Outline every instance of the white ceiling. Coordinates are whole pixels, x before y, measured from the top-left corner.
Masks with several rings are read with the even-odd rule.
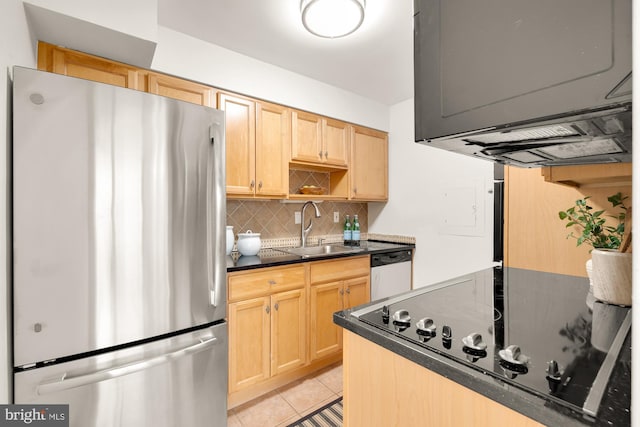
[[[312,78],[389,105],[405,100],[413,96],[413,0],[366,0],[366,12],[365,19],[360,29],[351,35],[338,39],[324,39],[308,34],[300,20],[300,0],[159,0],[158,20],[161,25],[228,49]]]

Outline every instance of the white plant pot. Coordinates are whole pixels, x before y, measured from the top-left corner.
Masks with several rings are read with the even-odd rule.
[[[593,270],[592,259],[588,259],[590,260],[587,260],[585,266],[587,274],[589,281],[589,292],[593,294],[593,282],[592,284]]]
[[[607,303],[620,305],[631,306],[632,302],[631,296],[632,292],[632,253],[622,253],[615,250],[603,249],[594,249],[591,254],[592,256],[592,278],[593,294],[596,299]]]

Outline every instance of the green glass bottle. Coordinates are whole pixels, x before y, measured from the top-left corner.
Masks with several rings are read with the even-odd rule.
[[[352,234],[351,238],[352,242],[352,245],[359,246],[360,246],[360,223],[359,225],[358,214],[354,215],[354,219],[352,227]]]
[[[346,215],[346,217],[343,229],[343,235],[344,245],[351,245],[352,235],[352,228],[349,215]]]

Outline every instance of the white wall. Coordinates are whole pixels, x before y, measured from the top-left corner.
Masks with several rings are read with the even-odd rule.
[[[417,239],[414,263],[414,287],[420,287],[492,266],[493,196],[488,192],[493,186],[493,163],[414,143],[413,98],[392,106],[390,113],[389,158],[389,200],[387,204],[369,203],[369,232],[387,234],[413,236]],[[477,211],[475,215],[471,212],[471,203],[476,205]],[[479,223],[469,225],[472,215]],[[476,195],[473,202],[467,198]]]
[[[308,111],[386,131],[389,125],[389,107],[352,93],[284,69],[191,37],[164,27],[159,27],[158,36],[158,44],[152,65],[152,69],[214,86]]]
[[[157,35],[157,23],[158,15],[157,0],[51,0],[27,0],[25,3],[41,7],[65,15],[71,16],[81,20],[146,40],[155,40]]]
[[[11,315],[9,287],[10,265],[9,255],[10,251],[8,236],[9,228],[9,219],[8,204],[10,180],[8,165],[9,147],[11,128],[10,104],[11,100],[9,91],[11,70],[14,65],[34,67],[36,62],[21,0],[3,0],[0,9],[0,38],[3,42],[0,46],[0,69],[2,73],[2,82],[0,86],[0,235],[0,403],[8,403],[10,394],[9,389],[9,381],[11,369],[11,364],[9,348],[10,340],[9,320]]]

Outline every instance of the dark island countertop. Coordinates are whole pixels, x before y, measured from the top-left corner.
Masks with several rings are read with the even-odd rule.
[[[631,422],[630,406],[631,394],[631,330],[627,334],[614,366],[596,417],[586,415],[501,381],[478,370],[467,367],[435,352],[426,349],[390,333],[363,322],[350,314],[382,303],[382,300],[334,313],[334,322],[341,327],[444,377],[449,379],[547,426],[629,426]],[[424,288],[419,288],[405,295],[419,292]]]
[[[227,272],[231,272],[277,266],[339,258],[367,255],[395,250],[414,249],[415,245],[411,244],[387,242],[370,240],[360,242],[361,251],[357,252],[346,253],[312,257],[304,257],[290,254],[269,248],[263,249],[255,256],[242,256],[237,253],[227,256]]]

